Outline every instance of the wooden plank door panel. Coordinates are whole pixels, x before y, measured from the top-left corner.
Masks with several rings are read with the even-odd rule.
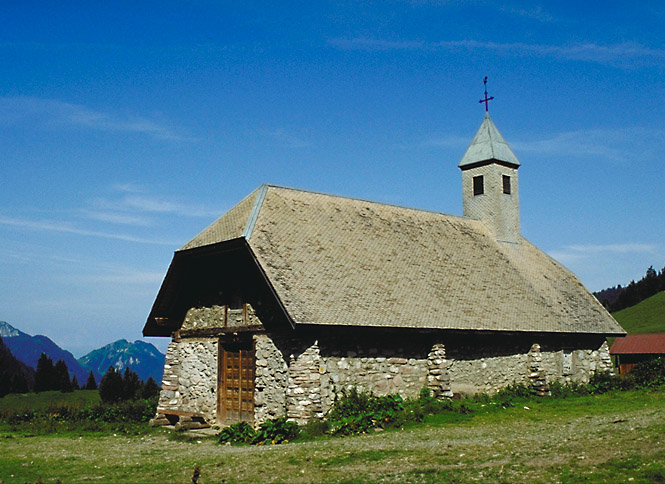
[[[225,425],[241,421],[254,422],[254,388],[255,366],[255,356],[252,342],[236,343],[224,343],[220,341],[219,348],[218,395],[218,419]]]

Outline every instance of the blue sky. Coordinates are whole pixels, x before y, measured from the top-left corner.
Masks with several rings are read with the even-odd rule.
[[[421,1],[373,2],[15,2],[3,5],[0,49],[0,318],[30,334],[45,334],[78,356],[119,338],[137,340],[174,251],[263,182],[456,214],[462,214],[459,161],[483,119],[483,76],[489,76],[490,115],[520,160],[520,196],[523,235],[576,273],[589,289],[595,290],[641,277],[649,265],[665,266],[662,157],[665,54],[665,5],[654,2],[549,2]],[[152,339],[163,350],[167,341]]]

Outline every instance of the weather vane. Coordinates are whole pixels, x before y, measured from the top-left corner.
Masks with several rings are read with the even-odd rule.
[[[488,111],[488,103],[489,101],[494,99],[494,96],[488,97],[487,88],[486,86],[488,77],[486,75],[483,80],[485,89],[484,90],[484,99],[479,100],[479,103],[485,103],[485,109],[487,113]]]

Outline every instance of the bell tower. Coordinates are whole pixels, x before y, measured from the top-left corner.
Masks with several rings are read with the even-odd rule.
[[[518,170],[520,163],[490,118],[486,102],[494,98],[488,98],[485,90],[485,99],[480,101],[486,103],[486,110],[484,120],[458,166],[462,170],[463,198],[463,212],[464,216],[483,221],[494,234],[499,241],[520,243],[521,236],[520,231]]]

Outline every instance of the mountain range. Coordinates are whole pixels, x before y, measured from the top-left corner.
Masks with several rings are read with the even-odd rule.
[[[82,357],[77,359],[68,351],[61,348],[46,336],[40,335],[32,336],[17,329],[6,322],[0,320],[0,337],[11,352],[18,360],[35,369],[40,356],[43,352],[55,362],[62,360],[66,363],[71,376],[76,375],[79,384],[85,384],[91,369],[98,383],[103,375],[111,365],[117,370],[124,371],[125,367],[130,367],[141,379],[146,380],[151,377],[160,385],[165,357],[154,345],[138,340],[133,343],[123,339],[94,350]]]
[[[151,377],[160,385],[165,357],[154,345],[138,340],[132,343],[122,339],[92,351],[79,359],[79,363],[91,369],[98,374],[104,374],[111,365],[118,371],[124,371],[128,366],[144,381]]]
[[[36,370],[38,360],[43,352],[52,359],[54,363],[62,359],[66,364],[70,373],[70,377],[76,376],[79,384],[83,384],[87,380],[90,370],[79,363],[75,357],[68,351],[61,348],[48,337],[41,335],[32,336],[21,331],[13,327],[4,321],[0,321],[0,337],[2,337],[4,343],[15,357],[32,368]],[[95,378],[99,379],[98,374]]]

